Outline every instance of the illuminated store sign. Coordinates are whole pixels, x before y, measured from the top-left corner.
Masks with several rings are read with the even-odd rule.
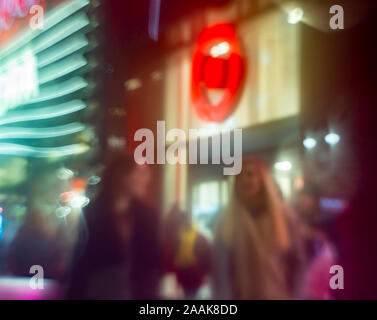
[[[244,71],[244,63],[241,54],[240,45],[233,25],[229,24],[217,24],[202,31],[197,42],[194,52],[193,60],[191,89],[192,93],[192,102],[199,117],[204,121],[217,122],[225,120],[234,110],[237,101],[236,101],[242,82]],[[210,96],[213,91],[221,97],[215,102],[211,101]]]
[[[88,64],[88,56],[95,45],[89,41],[88,34],[95,26],[91,25],[87,9],[90,4],[90,0],[73,0],[69,1],[57,1],[57,6],[51,6],[44,18],[44,29],[38,30],[26,27],[17,32],[0,51],[0,155],[12,155],[24,157],[51,158],[65,157],[86,152],[90,149],[88,136],[90,136],[91,128],[81,120],[80,112],[87,108],[86,100],[90,95],[94,86],[89,80],[88,72],[92,71],[96,64]],[[32,5],[32,1],[15,1],[26,6]],[[19,12],[17,8],[7,12]]]
[[[28,102],[32,98],[37,97],[39,93],[38,80],[37,61],[31,50],[26,50],[18,56],[12,59],[3,66],[0,67],[0,115],[4,114],[8,110],[17,106]]]
[[[15,18],[23,18],[28,15],[31,7],[40,3],[40,0],[0,0],[0,30],[9,30],[13,23]]]

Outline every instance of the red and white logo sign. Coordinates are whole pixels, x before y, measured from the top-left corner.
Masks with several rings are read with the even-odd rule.
[[[198,41],[195,48],[193,58],[191,91],[193,104],[198,115],[203,120],[213,122],[220,122],[226,119],[234,110],[241,87],[244,73],[244,62],[241,53],[240,45],[233,25],[225,23],[215,25],[205,29],[200,33]],[[211,97],[214,93],[216,96],[215,103]]]

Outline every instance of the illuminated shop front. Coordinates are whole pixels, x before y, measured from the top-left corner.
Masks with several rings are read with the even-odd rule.
[[[166,59],[163,106],[167,129],[180,128],[188,132],[189,129],[206,129],[208,134],[215,133],[222,129],[243,128],[243,154],[254,154],[264,158],[268,163],[281,190],[283,196],[287,199],[291,199],[296,188],[302,184],[299,150],[300,76],[300,26],[289,20],[287,12],[275,6],[261,6],[256,10],[249,1],[231,1],[229,5],[219,8],[208,9],[188,17],[170,30],[168,38],[181,44]],[[230,196],[231,182],[232,178],[222,175],[221,166],[201,165],[167,165],[164,170],[164,211],[168,210],[176,201],[192,212],[198,218],[212,217],[226,205]]]
[[[1,6],[0,15],[0,169],[0,205],[4,210],[21,212],[25,211],[26,195],[24,187],[35,167],[48,169],[51,164],[63,168],[71,168],[66,172],[73,172],[76,177],[83,175],[83,169],[88,170],[83,164],[96,156],[99,148],[95,116],[99,107],[95,75],[97,64],[95,57],[98,48],[95,35],[97,24],[95,17],[96,4],[88,0],[48,1],[7,1],[11,4],[6,8]],[[39,5],[43,10],[43,24],[38,28],[31,27],[31,23],[36,11],[31,10],[33,5]]]

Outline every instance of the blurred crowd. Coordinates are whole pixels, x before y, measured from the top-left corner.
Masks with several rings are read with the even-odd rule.
[[[235,179],[229,206],[215,218],[212,231],[213,237],[209,237],[200,230],[190,212],[181,209],[177,203],[165,214],[147,205],[143,199],[149,192],[148,187],[151,176],[149,167],[135,164],[132,156],[123,155],[118,157],[108,166],[103,174],[99,192],[91,203],[79,214],[71,214],[57,220],[54,214],[57,205],[54,194],[61,192],[60,187],[49,181],[48,177],[40,176],[33,188],[31,197],[30,210],[26,223],[20,227],[5,253],[3,273],[17,277],[29,277],[30,265],[42,265],[45,278],[56,280],[61,286],[57,298],[74,299],[160,299],[164,298],[199,299],[204,298],[227,299],[333,299],[329,285],[329,269],[337,261],[336,250],[324,227],[324,220],[320,213],[318,190],[313,186],[304,186],[293,203],[289,204],[285,202],[265,163],[259,158],[250,156],[243,158],[243,170]]]

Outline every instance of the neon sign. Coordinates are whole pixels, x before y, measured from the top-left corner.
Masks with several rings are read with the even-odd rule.
[[[5,113],[10,109],[22,104],[27,103],[30,99],[38,96],[39,92],[37,64],[36,58],[30,49],[24,51],[18,56],[8,61],[4,66],[0,67],[0,116]]]
[[[13,24],[15,18],[23,18],[27,16],[31,7],[40,3],[40,0],[0,0],[0,30],[9,30]]]
[[[191,89],[192,99],[193,105],[199,117],[204,121],[215,122],[223,121],[234,111],[237,95],[241,86],[244,72],[244,63],[241,54],[240,45],[233,25],[229,24],[218,24],[211,27],[204,29],[199,36],[194,52],[193,59]],[[214,103],[209,99],[210,91],[221,91],[222,95],[218,101]]]

